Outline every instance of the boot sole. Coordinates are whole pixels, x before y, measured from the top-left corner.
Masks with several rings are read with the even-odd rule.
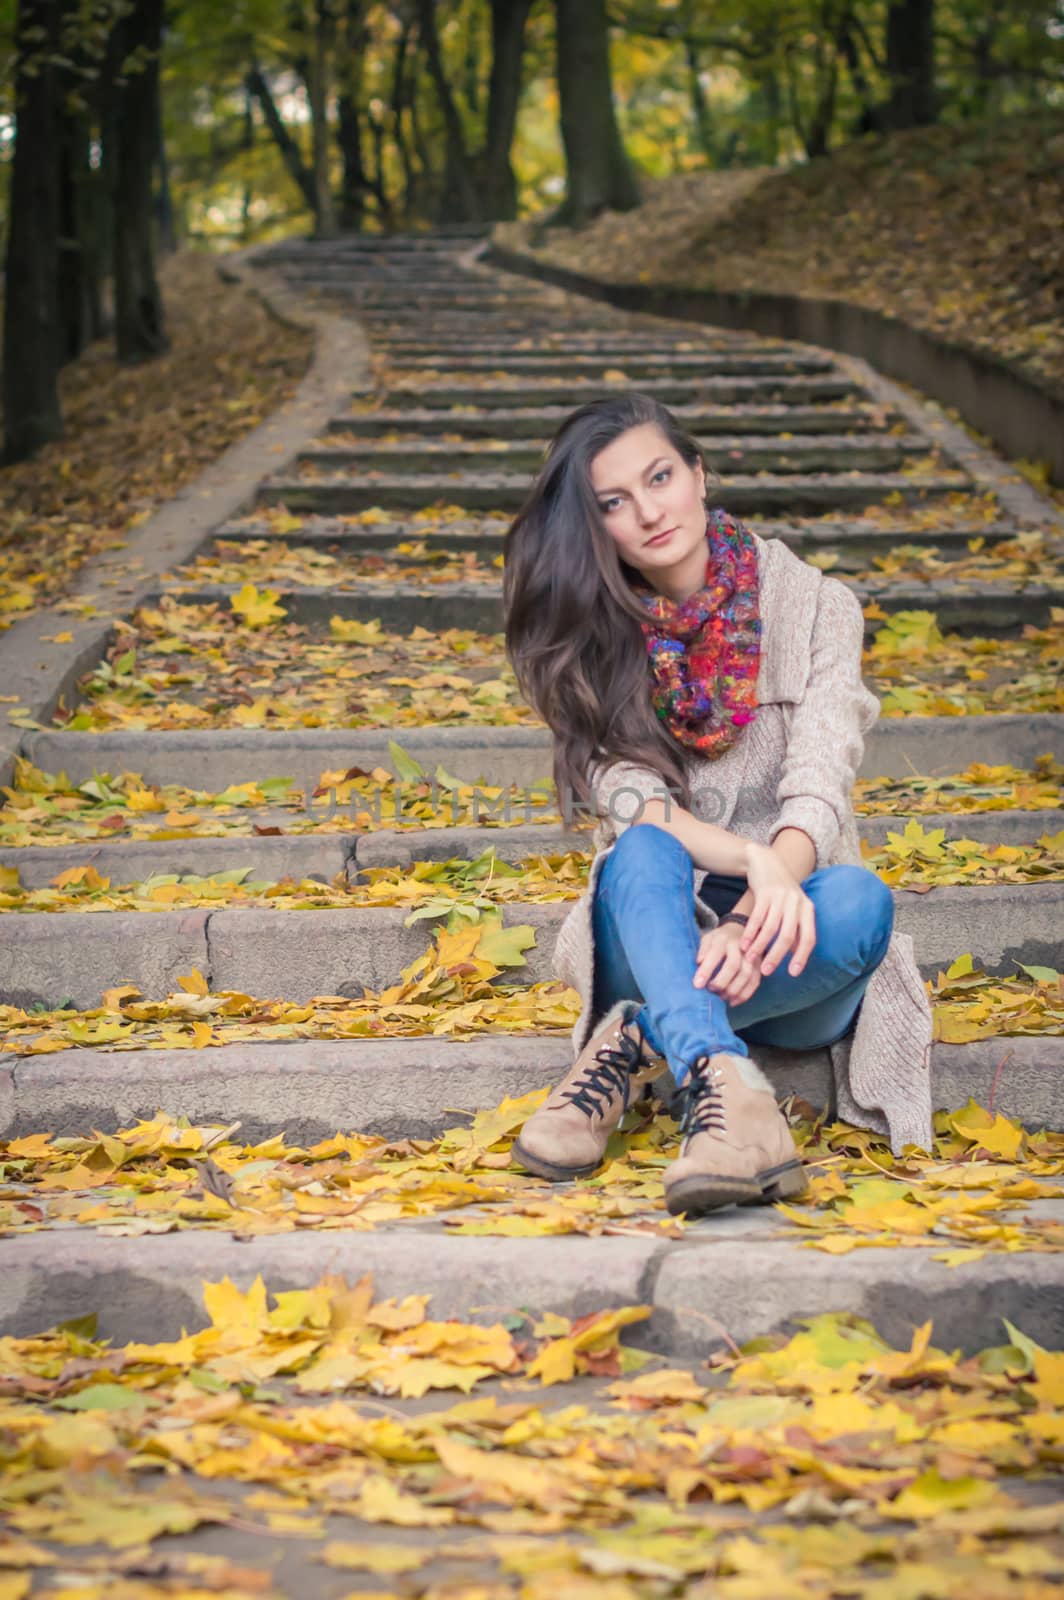
[[[524,1149],[518,1139],[512,1147],[512,1155],[532,1174],[554,1182],[561,1182],[592,1175],[602,1164],[602,1158],[592,1163],[574,1167],[565,1167],[554,1164],[531,1154]]]
[[[666,1191],[666,1207],[673,1214],[697,1215],[732,1204],[746,1205],[767,1204],[799,1195],[809,1187],[801,1161],[795,1160],[765,1170],[750,1178],[723,1175],[701,1174],[678,1180]]]

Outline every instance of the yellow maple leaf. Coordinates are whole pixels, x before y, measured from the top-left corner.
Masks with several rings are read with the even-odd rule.
[[[287,610],[276,603],[279,599],[279,591],[264,589],[260,592],[254,584],[247,582],[241,588],[237,594],[230,597],[230,605],[233,612],[237,613],[250,627],[259,627],[278,620],[287,615]]]

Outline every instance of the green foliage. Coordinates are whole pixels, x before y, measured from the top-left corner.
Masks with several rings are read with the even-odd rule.
[[[329,18],[330,125],[338,133],[340,92],[357,106],[363,173],[362,226],[416,226],[446,214],[450,195],[445,124],[409,0],[204,0],[171,4],[163,58],[164,115],[170,180],[182,231],[225,248],[311,227],[309,207],[244,81],[252,65],[261,68],[302,167],[312,168],[307,76],[318,21]],[[888,0],[607,0],[615,99],[629,156],[639,171],[655,177],[697,169],[786,164],[835,148],[872,129],[890,93],[885,47]],[[946,123],[996,119],[1064,102],[1064,43],[1054,0],[935,0],[935,70],[938,119]],[[512,158],[522,215],[540,211],[559,199],[565,180],[555,80],[554,8],[550,0],[534,0],[526,31],[520,108]],[[442,63],[475,177],[485,150],[492,49],[490,0],[436,0]],[[65,0],[64,60],[76,63],[75,82],[87,87],[100,66],[112,22],[135,0]],[[12,53],[17,0],[0,0],[0,117],[11,114]],[[338,137],[330,154],[333,192],[344,189],[344,160]]]

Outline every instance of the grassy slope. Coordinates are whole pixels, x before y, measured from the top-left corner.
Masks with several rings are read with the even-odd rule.
[[[724,289],[753,288],[844,299],[887,312],[953,340],[995,353],[1056,391],[1064,393],[1064,111],[995,124],[920,130],[883,139],[867,138],[821,160],[786,170],[762,169],[740,173],[695,173],[644,184],[645,203],[632,214],[608,214],[578,232],[541,229],[535,221],[498,226],[499,241],[526,248],[533,242],[542,257],[609,281]]]

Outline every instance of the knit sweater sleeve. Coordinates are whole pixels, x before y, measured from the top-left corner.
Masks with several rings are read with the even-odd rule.
[[[671,799],[664,778],[653,769],[630,762],[618,761],[610,765],[595,764],[589,774],[591,797],[597,816],[605,820],[608,833],[618,837],[629,825],[641,818],[646,801],[653,798],[665,799],[667,814]]]
[[[835,849],[845,815],[852,805],[852,789],[864,750],[864,735],[879,715],[879,700],[862,682],[863,612],[857,596],[837,579],[825,578],[821,586],[811,641],[811,665],[802,700],[787,707],[787,746],[777,790],[778,815],[769,833],[769,843],[786,827],[799,828],[809,836],[816,848],[816,867],[826,865]]]

